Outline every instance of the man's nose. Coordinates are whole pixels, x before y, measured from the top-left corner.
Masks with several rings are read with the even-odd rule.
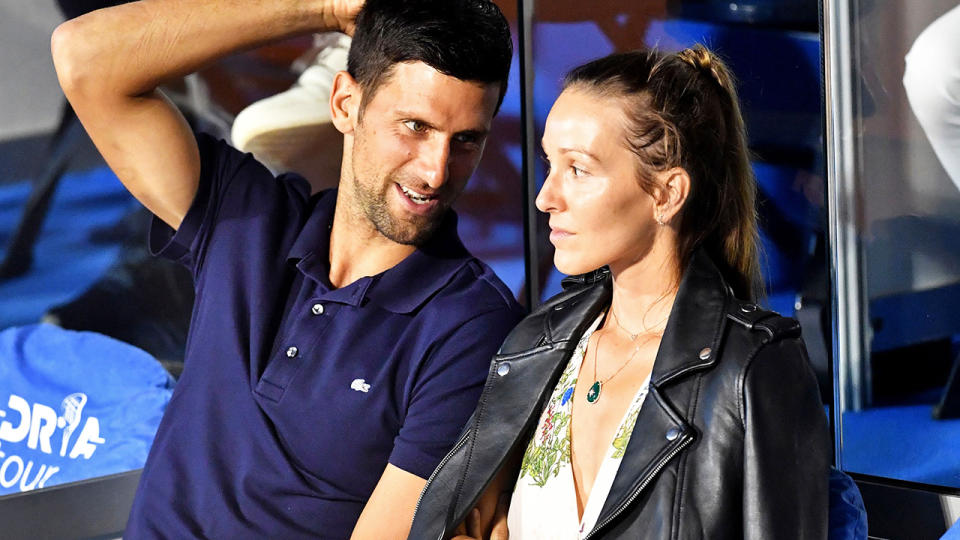
[[[451,146],[451,141],[444,137],[436,137],[425,144],[421,149],[421,153],[419,161],[421,169],[420,174],[421,178],[433,189],[439,189],[447,181],[449,177]]]

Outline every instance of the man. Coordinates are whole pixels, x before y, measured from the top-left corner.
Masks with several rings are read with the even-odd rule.
[[[425,479],[448,451],[475,404],[492,355],[520,313],[509,292],[487,267],[469,255],[457,239],[455,215],[447,211],[478,163],[492,119],[503,96],[511,52],[509,30],[500,11],[487,0],[371,0],[359,14],[359,0],[185,1],[146,0],[94,12],[61,25],[51,38],[54,60],[63,89],[103,156],[132,193],[156,215],[150,245],[162,255],[183,262],[193,272],[197,291],[185,365],[145,466],[125,537],[304,538],[404,538]],[[355,33],[347,71],[336,74],[329,105],[333,122],[344,138],[339,190],[309,196],[309,185],[298,176],[273,177],[262,165],[224,143],[191,134],[183,118],[155,88],[164,80],[184,75],[227,53],[298,33],[336,30]]]

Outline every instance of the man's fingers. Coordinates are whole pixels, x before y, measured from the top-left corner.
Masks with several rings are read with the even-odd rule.
[[[345,34],[352,36],[355,28],[355,18],[364,4],[364,0],[336,0],[334,4],[334,15],[337,19],[338,25]]]
[[[490,540],[508,540],[509,534],[507,521],[510,499],[510,493],[502,493],[499,498],[496,510],[493,519],[493,526],[491,531]]]
[[[475,507],[468,515],[463,523],[456,528],[452,540],[481,540],[484,538],[483,533],[483,525],[481,521],[481,513],[479,509]],[[510,498],[510,493],[505,493],[500,496],[493,519],[490,540],[508,540],[507,515]]]
[[[482,538],[481,516],[478,508],[474,508],[469,514],[466,520],[467,533],[469,537],[480,539]]]

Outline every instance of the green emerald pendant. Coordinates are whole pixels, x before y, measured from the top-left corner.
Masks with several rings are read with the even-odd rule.
[[[601,384],[599,380],[594,382],[589,389],[586,398],[589,403],[594,403],[599,400],[601,389]]]

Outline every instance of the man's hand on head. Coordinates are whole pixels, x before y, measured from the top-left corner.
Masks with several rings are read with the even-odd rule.
[[[366,0],[330,0],[331,11],[329,12],[330,20],[329,22],[330,26],[338,28],[345,34],[352,36],[355,28],[355,20],[357,15],[364,4]]]

